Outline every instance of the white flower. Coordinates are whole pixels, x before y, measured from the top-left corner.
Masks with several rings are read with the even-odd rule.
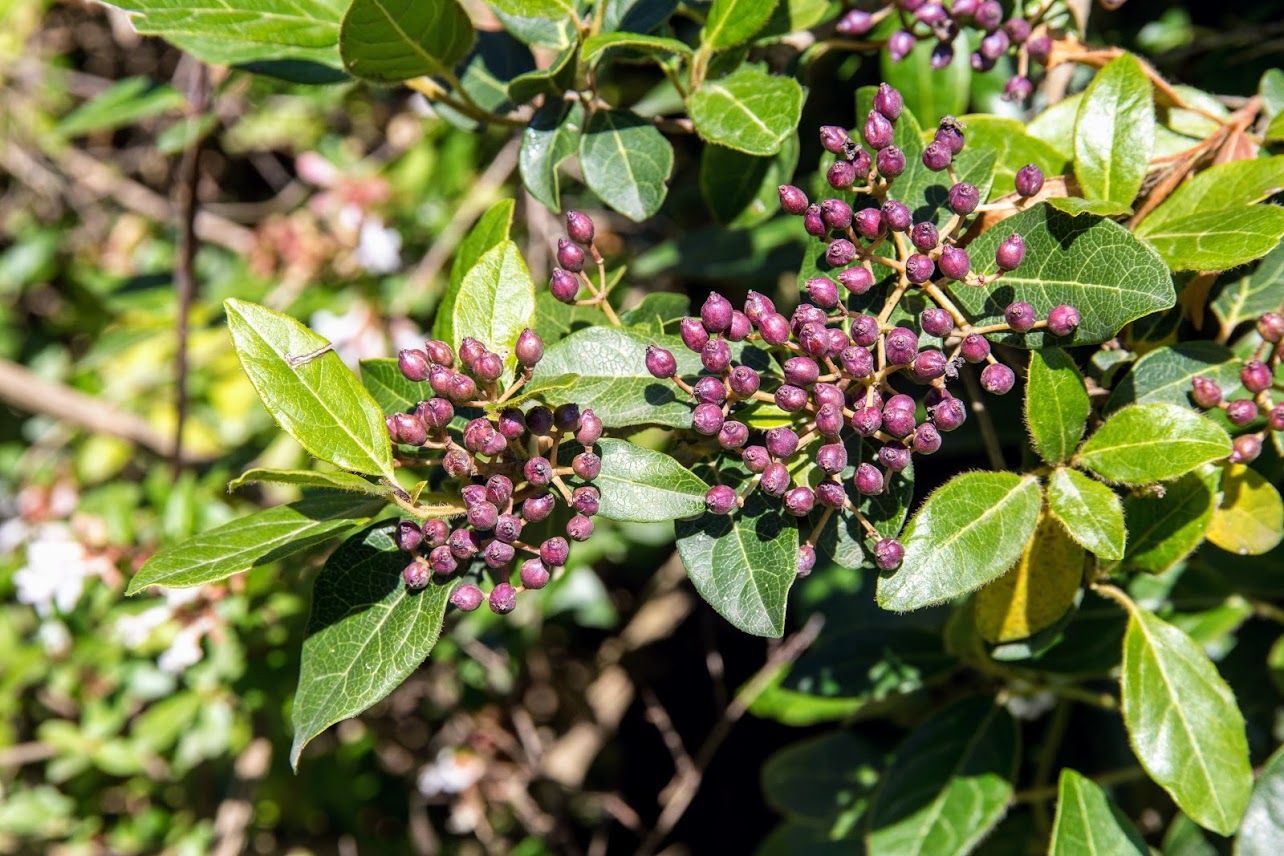
[[[89,558],[84,546],[71,539],[69,529],[60,523],[42,526],[36,538],[27,545],[27,563],[14,574],[13,580],[19,601],[33,606],[41,617],[49,615],[55,605],[59,612],[66,613],[74,608],[82,592],[85,579],[99,574],[102,561]]]
[[[70,632],[62,621],[55,619],[49,619],[41,622],[37,632],[38,637],[47,655],[51,657],[61,657],[70,651],[72,644]]]
[[[161,671],[175,675],[203,660],[203,650],[201,642],[206,632],[212,627],[208,619],[202,618],[182,628],[175,636],[168,649],[158,657],[157,666]]]
[[[361,359],[386,356],[388,345],[374,313],[366,302],[358,300],[352,303],[347,312],[340,316],[326,310],[319,310],[310,318],[310,325],[316,333],[331,342],[335,351],[349,368],[356,370]]]
[[[359,241],[356,250],[356,261],[367,271],[374,274],[386,274],[397,270],[401,265],[400,252],[403,238],[396,230],[385,226],[378,218],[368,217],[361,224]]]
[[[154,630],[170,619],[172,612],[167,606],[157,605],[135,614],[121,616],[116,619],[114,629],[121,642],[131,650],[141,647],[148,639]]]
[[[435,761],[422,768],[417,779],[417,786],[421,793],[429,797],[441,794],[454,794],[462,792],[477,782],[485,772],[485,762],[473,753],[448,747],[439,752]]]

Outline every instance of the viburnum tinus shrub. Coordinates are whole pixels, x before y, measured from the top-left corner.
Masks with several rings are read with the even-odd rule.
[[[198,584],[342,535],[317,580],[294,710],[295,748],[386,695],[428,655],[451,611],[523,615],[602,521],[672,523],[677,553],[696,591],[734,627],[773,638],[802,625],[737,697],[735,708],[800,726],[839,721],[843,727],[782,751],[764,768],[764,788],[787,818],[764,850],[968,853],[990,835],[1074,853],[1090,830],[1110,852],[1146,852],[1116,803],[1238,839],[1246,853],[1272,839],[1272,797],[1284,772],[1273,734],[1272,643],[1239,646],[1241,624],[1279,620],[1278,550],[1284,519],[1279,493],[1281,253],[1279,75],[1264,77],[1259,97],[1226,100],[1170,83],[1134,54],[1083,43],[1079,8],[1059,3],[780,4],[735,0],[698,5],[492,2],[501,31],[469,36],[469,14],[457,3],[410,5],[396,23],[360,0],[334,25],[343,69],[375,83],[407,82],[450,122],[520,128],[519,172],[526,191],[555,212],[561,208],[559,165],[569,158],[602,205],[639,222],[661,211],[675,170],[671,135],[697,135],[689,178],[718,220],[740,231],[784,223],[798,261],[795,287],[714,293],[695,307],[682,295],[652,291],[638,305],[622,306],[592,218],[567,211],[546,288],[535,288],[511,230],[512,202],[493,207],[467,236],[425,345],[347,372],[323,340],[284,316],[238,301],[227,303],[236,348],[269,413],[329,470],[246,473],[317,491],[157,555],[130,586]],[[804,89],[793,75],[830,50],[879,51],[884,85],[855,87],[856,124],[803,120]],[[664,117],[620,100],[635,62],[666,80]],[[788,784],[823,774],[850,785],[833,804],[800,799]],[[995,90],[990,64],[1026,121],[964,111]],[[1035,67],[1078,66],[1069,96],[1035,90]],[[800,172],[797,134],[816,135],[819,167]],[[716,252],[704,231],[678,253]],[[906,731],[890,757],[883,742],[886,727]],[[880,718],[876,739],[850,722]],[[548,48],[538,70],[527,44]]]

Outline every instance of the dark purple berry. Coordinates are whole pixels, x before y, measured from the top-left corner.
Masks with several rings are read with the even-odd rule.
[[[801,215],[807,210],[809,203],[807,196],[802,190],[794,186],[782,185],[778,187],[778,195],[782,209],[787,213],[793,215]]]
[[[784,495],[783,502],[785,509],[792,514],[800,517],[805,516],[811,512],[815,504],[815,494],[810,487],[800,486],[787,491]]]
[[[920,325],[923,332],[928,335],[944,338],[950,334],[954,328],[953,319],[947,310],[936,307],[932,307],[923,311],[920,316]]]
[[[485,382],[494,382],[503,374],[504,368],[502,357],[489,351],[479,356],[473,365],[473,372],[477,378]]]
[[[744,423],[733,420],[726,420],[720,429],[717,438],[720,446],[725,449],[734,449],[742,447],[748,441],[749,429]]]
[[[922,156],[922,161],[925,167],[932,171],[941,171],[947,169],[952,161],[952,155],[948,145],[938,140],[934,140],[925,147]]]
[[[869,463],[861,463],[857,468],[854,477],[854,481],[857,491],[863,495],[877,495],[883,491],[884,479],[880,470],[875,466]]]
[[[1005,320],[1015,333],[1025,333],[1032,329],[1037,321],[1037,317],[1034,308],[1028,303],[1019,301],[1008,305],[1004,312]]]
[[[930,281],[935,269],[935,265],[931,258],[921,253],[913,253],[905,261],[906,278],[912,283],[919,284]]]
[[[697,432],[706,436],[715,436],[721,428],[724,421],[724,416],[720,406],[708,403],[697,405],[693,412],[692,419],[692,426]]]
[[[1230,422],[1239,427],[1246,426],[1254,420],[1258,413],[1258,407],[1252,399],[1239,399],[1227,403],[1226,414]]]
[[[577,514],[568,521],[565,530],[568,538],[577,542],[584,542],[590,539],[596,526],[590,517],[581,514]]]
[[[904,557],[904,548],[896,539],[886,538],[879,541],[874,548],[875,563],[880,570],[887,571],[893,570],[900,565]]]
[[[523,527],[523,522],[520,516],[509,513],[499,515],[494,528],[495,536],[497,540],[507,543],[512,543],[520,537]]]
[[[601,472],[601,458],[591,452],[583,452],[574,457],[572,463],[573,470],[578,477],[587,480],[594,480]]]
[[[581,212],[570,210],[565,215],[568,234],[572,240],[582,245],[587,246],[593,242],[595,231],[595,227],[591,218]]]
[[[892,62],[901,62],[913,49],[917,41],[911,32],[903,30],[898,30],[891,35],[886,44],[888,55]]]
[[[1041,169],[1036,165],[1032,163],[1024,166],[1016,173],[1015,180],[1016,193],[1024,197],[1032,197],[1039,193],[1044,183],[1044,176]]]
[[[803,356],[788,358],[783,364],[782,372],[785,383],[797,386],[807,386],[815,382],[819,375],[819,367],[813,359]]]
[[[527,482],[533,486],[540,487],[550,484],[553,476],[553,467],[549,460],[543,457],[537,456],[529,459],[523,467],[523,472]]]
[[[710,294],[702,306],[700,312],[700,317],[703,325],[710,334],[720,333],[728,329],[731,323],[733,307],[726,298],[716,292]]]
[[[789,339],[791,330],[789,322],[782,314],[773,312],[763,317],[758,326],[761,337],[766,344],[775,346],[785,344]]]
[[[1005,85],[1003,99],[1018,103],[1022,103],[1028,100],[1033,90],[1033,84],[1025,77],[1017,76],[1008,80]]]
[[[550,291],[554,298],[563,303],[571,303],[575,300],[580,288],[580,281],[574,274],[556,267],[552,272],[549,285]]]
[[[817,466],[824,472],[831,475],[840,473],[846,468],[848,459],[845,447],[840,443],[829,443],[821,446],[816,455]]]
[[[838,282],[851,294],[858,295],[867,293],[874,284],[873,274],[866,268],[857,266],[842,270],[837,275]]]
[[[767,430],[765,437],[765,443],[768,451],[774,458],[789,458],[795,453],[798,447],[799,439],[797,433],[787,426],[778,426]]]
[[[469,583],[464,583],[457,587],[451,594],[450,599],[451,604],[462,611],[469,612],[476,610],[481,604],[484,596],[476,585]]]
[[[857,434],[866,437],[871,436],[882,427],[882,414],[879,408],[872,406],[856,408],[852,418],[852,425]]]
[[[543,542],[539,548],[540,560],[548,567],[560,567],[566,564],[569,557],[569,545],[565,538],[555,536]]]
[[[951,396],[928,408],[928,415],[939,430],[943,432],[949,432],[955,430],[966,421],[966,410],[962,401]]]
[[[395,433],[400,442],[408,445],[421,446],[428,440],[427,430],[421,420],[412,414],[395,414],[393,418],[396,426]]]
[[[895,88],[884,82],[879,85],[873,100],[873,108],[893,123],[901,115],[904,104],[902,96]]]
[[[510,613],[515,609],[517,597],[517,589],[510,584],[505,582],[497,584],[492,590],[488,599],[490,609],[496,614],[501,615]]]
[[[966,251],[948,244],[942,250],[938,263],[941,272],[948,278],[961,281],[965,279],[971,268],[970,259]]]
[[[1003,28],[1015,44],[1022,44],[1029,38],[1031,31],[1031,27],[1029,22],[1023,18],[1011,18],[1003,24]]]
[[[510,544],[496,539],[487,544],[483,552],[483,560],[487,566],[493,569],[501,568],[509,564],[515,556],[515,548]]]
[[[753,445],[745,448],[742,452],[742,460],[749,471],[756,474],[764,472],[771,463],[770,455],[765,447],[760,445]]]
[[[1228,458],[1231,463],[1244,464],[1252,462],[1260,455],[1262,448],[1262,438],[1256,434],[1247,434],[1234,438],[1232,452]]]
[[[1268,312],[1260,316],[1256,326],[1259,333],[1264,340],[1271,343],[1279,343],[1284,337],[1284,315],[1274,312]]]
[[[829,508],[842,508],[846,503],[846,494],[841,484],[833,480],[825,480],[817,484],[815,491],[816,500],[822,505]]]
[[[554,415],[551,409],[542,405],[537,405],[529,410],[525,417],[527,427],[530,432],[538,436],[546,436],[551,433],[554,425]]]
[[[915,247],[922,252],[929,252],[939,244],[939,234],[935,225],[928,220],[914,225],[910,233],[910,238]]]
[[[905,155],[899,147],[893,146],[888,146],[878,151],[875,163],[878,172],[886,179],[893,179],[903,174],[907,165]]]
[[[775,313],[775,307],[770,298],[758,292],[750,290],[747,294],[744,304],[744,314],[757,326],[766,315]]]
[[[1069,336],[1076,330],[1081,321],[1081,316],[1077,309],[1070,305],[1058,305],[1049,312],[1047,329],[1053,335],[1060,337]]]
[[[721,377],[704,376],[697,381],[693,388],[696,401],[701,404],[714,404],[719,406],[726,401],[726,389]]]
[[[409,520],[403,520],[399,522],[395,537],[398,548],[407,552],[415,550],[423,541],[423,533],[420,527],[416,522]]]
[[[804,230],[810,235],[814,237],[821,237],[827,234],[829,230],[822,217],[819,204],[812,204],[807,209],[803,216]]]
[[[677,373],[676,361],[671,352],[663,348],[651,345],[646,348],[645,362],[647,369],[653,376],[659,379],[666,379],[671,378]]]
[[[826,180],[833,189],[842,190],[850,188],[856,181],[858,174],[855,164],[846,160],[838,159],[830,166],[826,174]]]
[[[824,125],[819,128],[819,135],[822,146],[829,152],[835,154],[842,154],[851,142],[848,132],[840,126]]]
[[[454,365],[454,352],[446,342],[438,340],[426,340],[424,349],[428,357],[433,364],[448,368]]]
[[[457,478],[470,475],[474,472],[475,468],[473,457],[465,450],[461,448],[453,448],[446,452],[442,461],[443,468],[448,475]]]
[[[936,427],[928,422],[918,426],[914,434],[911,448],[913,452],[921,454],[932,454],[939,450],[942,443],[942,439]]]
[[[1192,379],[1192,399],[1197,406],[1206,409],[1217,407],[1223,399],[1222,391],[1216,382],[1206,377],[1198,376]]]
[[[885,342],[885,352],[888,363],[895,365],[908,365],[912,363],[918,351],[918,342],[916,334],[907,328],[903,327],[897,327],[887,334]]]
[[[782,496],[791,484],[791,478],[788,469],[781,462],[772,462],[764,469],[760,482],[760,486],[763,491],[770,496]]]
[[[415,349],[406,349],[399,352],[398,367],[402,375],[407,379],[414,382],[421,382],[428,379],[431,362],[427,354],[423,351]]]
[[[531,328],[526,328],[519,336],[515,348],[515,355],[519,363],[527,368],[534,367],[544,355],[544,342]]]
[[[523,562],[520,568],[520,579],[523,586],[528,589],[537,590],[546,586],[550,579],[550,573],[543,563],[538,558],[532,558]]]
[[[880,463],[889,470],[898,471],[905,469],[910,463],[911,455],[910,450],[903,444],[899,442],[889,442],[879,449],[878,456]]]
[[[552,493],[546,492],[526,498],[521,507],[522,517],[528,522],[539,522],[545,520],[553,511],[557,500]]]
[[[701,361],[704,368],[711,372],[720,373],[728,367],[731,361],[731,352],[729,344],[724,339],[711,339],[704,347],[701,352]]]
[[[854,229],[866,240],[874,240],[882,234],[884,227],[883,216],[880,208],[870,207],[859,210],[853,214]]]
[[[873,357],[867,348],[852,346],[854,347],[845,348],[840,352],[839,357],[844,372],[854,378],[863,378],[871,375],[873,368]]]
[[[740,365],[732,369],[728,378],[728,384],[733,394],[741,398],[748,398],[758,391],[760,384],[760,378],[757,372],[748,366]]]
[[[593,446],[602,435],[604,425],[601,419],[590,409],[586,409],[581,413],[580,426],[575,435],[578,442],[587,448]]]
[[[889,408],[885,406],[883,412],[883,429],[894,437],[900,439],[910,435],[916,427],[916,422],[913,410],[898,408]]]
[[[975,364],[985,361],[991,350],[989,342],[983,335],[972,333],[966,336],[961,343],[960,354],[967,362]]]
[[[575,489],[572,493],[571,506],[578,512],[587,516],[593,516],[597,514],[600,506],[600,493],[596,487],[590,486],[582,486]]]
[[[919,380],[928,381],[941,377],[945,374],[948,361],[944,354],[938,350],[926,350],[919,353],[915,358],[913,365],[914,374]]]
[[[420,590],[427,587],[431,577],[429,569],[424,563],[417,560],[405,566],[403,570],[403,579],[408,589],[413,590]]]
[[[834,281],[826,277],[816,277],[808,280],[805,287],[809,297],[814,304],[824,309],[833,309],[838,305],[839,299],[838,286]]]
[[[796,575],[800,578],[808,576],[814,568],[816,563],[816,553],[815,548],[810,544],[804,543],[799,546],[796,568]]]
[[[933,70],[940,70],[949,66],[954,60],[954,51],[953,44],[948,41],[939,41],[934,46],[929,59],[929,67]]]
[[[476,532],[468,529],[459,528],[452,531],[447,541],[447,546],[452,556],[460,560],[470,559],[481,551],[480,540]]]
[[[718,515],[726,515],[736,508],[738,498],[734,489],[725,485],[715,485],[708,490],[705,500],[708,512]]]
[[[1015,375],[1011,368],[1001,363],[992,363],[982,370],[980,377],[981,386],[988,392],[997,395],[1004,395],[1012,389],[1015,381]]]
[[[557,246],[556,258],[561,268],[574,273],[580,272],[583,268],[585,260],[584,250],[570,240],[559,238]]]
[[[1255,394],[1270,388],[1273,379],[1271,369],[1261,361],[1256,359],[1246,362],[1240,372],[1240,380],[1245,389],[1249,392]]]
[[[851,242],[845,239],[835,239],[827,245],[825,253],[826,262],[832,267],[843,267],[850,263],[856,254],[856,248]]]
[[[888,200],[883,205],[881,209],[884,221],[892,231],[906,231],[912,226],[912,216],[910,211],[904,203],[896,200]]]
[[[873,149],[882,149],[892,144],[894,136],[894,130],[890,121],[878,111],[870,111],[863,128],[863,136],[866,143]]]

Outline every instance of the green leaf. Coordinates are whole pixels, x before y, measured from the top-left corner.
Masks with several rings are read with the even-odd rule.
[[[1274,142],[1278,142],[1284,139],[1284,113],[1276,115],[1271,121],[1264,132],[1264,138],[1269,141]]]
[[[794,742],[771,755],[762,767],[762,779],[764,795],[768,803],[781,814],[828,827],[834,819],[861,811],[869,795],[870,785],[882,764],[883,754],[880,748],[846,731],[834,731],[811,738]]]
[[[741,67],[731,74],[718,80],[707,80],[688,100],[689,113],[699,135],[707,141],[752,155],[765,156],[776,154],[798,126],[803,98],[802,88],[792,78],[770,75],[753,68]]]
[[[1123,716],[1135,753],[1150,777],[1170,794],[1181,809],[1203,827],[1227,836],[1234,832],[1247,805],[1253,781],[1245,732],[1245,723],[1232,692],[1203,651],[1187,634],[1132,603],[1124,642],[1121,680]]]
[[[1284,837],[1284,747],[1276,751],[1263,767],[1255,783],[1235,841],[1234,856],[1275,856]]]
[[[914,469],[912,465],[893,478],[882,493],[874,496],[863,496],[856,491],[853,479],[857,461],[869,458],[873,450],[865,443],[854,438],[846,443],[849,465],[839,477],[852,504],[879,533],[893,536],[902,530],[913,499]],[[831,516],[814,543],[819,555],[829,559],[842,568],[874,568],[870,547],[879,539],[870,540],[858,517],[844,511]],[[810,519],[814,527],[823,511],[814,511]]]
[[[755,635],[777,637],[783,635],[787,595],[797,573],[798,530],[776,502],[769,503],[755,491],[735,516],[704,514],[697,518],[680,520],[675,523],[678,550],[688,575],[703,598],[721,615],[740,630]]]
[[[561,99],[560,95],[573,87],[576,68],[576,46],[567,46],[552,62],[548,67],[527,71],[512,78],[507,85],[508,98],[512,103],[523,104],[541,95],[551,96],[557,103],[549,103],[550,112],[557,112],[559,107],[571,108],[572,104]]]
[[[606,0],[602,25],[602,32],[625,31],[635,33],[650,33],[671,16],[678,4],[678,0]]]
[[[427,382],[416,382],[408,380],[401,372],[397,360],[393,358],[375,358],[361,361],[360,365],[362,382],[383,412],[388,414],[413,411],[420,401],[427,400],[435,395]]]
[[[464,277],[453,307],[453,338],[449,343],[457,350],[464,337],[473,337],[484,343],[488,348],[506,356],[505,363],[510,367],[516,365],[516,358],[512,351],[521,332],[534,323],[535,290],[526,264],[514,241],[505,240],[486,252]]]
[[[919,120],[933,127],[946,115],[962,115],[967,109],[972,78],[972,70],[969,59],[971,49],[967,35],[961,32],[954,42],[954,58],[946,68],[934,71],[930,65],[932,53],[937,41],[933,39],[919,39],[908,56],[899,62],[893,62],[887,51],[880,51],[881,78],[901,92],[906,105]],[[857,113],[858,124],[863,126],[866,113]]]
[[[652,56],[666,57],[676,55],[689,57],[693,51],[687,44],[676,39],[666,37],[647,35],[631,32],[603,32],[589,37],[584,42],[581,49],[581,58],[584,63],[591,66],[596,64],[609,50],[622,48],[630,51]]]
[[[1072,358],[1058,348],[1045,348],[1031,352],[1026,388],[1025,411],[1027,424],[1033,445],[1044,460],[1054,465],[1064,462],[1072,456],[1082,437],[1090,410],[1090,403],[1083,379]]]
[[[580,378],[578,374],[564,374],[550,377],[544,377],[536,382],[529,382],[522,387],[519,392],[503,403],[487,403],[486,408],[489,412],[499,412],[507,408],[519,406],[530,400],[546,401],[549,395],[557,391],[572,390],[578,385]]]
[[[705,495],[710,487],[689,469],[662,452],[644,448],[623,440],[603,438],[598,443],[602,465],[600,474],[594,481],[601,493],[600,515],[608,519],[635,522],[651,522],[668,521],[699,514],[705,510]]]
[[[1131,205],[1145,177],[1155,142],[1155,117],[1151,84],[1138,60],[1130,54],[1125,54],[1105,65],[1088,87],[1080,104],[1075,126],[1074,147],[1075,174],[1086,197]]]
[[[880,575],[876,601],[885,609],[905,611],[940,603],[970,592],[1004,574],[1022,553],[1035,528],[1041,503],[1041,492],[1037,478],[1009,473],[972,472],[956,476],[931,495],[910,521],[900,539],[906,551],[900,569]]]
[[[673,292],[651,292],[643,297],[642,301],[632,309],[620,313],[621,322],[626,326],[649,325],[658,329],[690,315],[690,300],[686,295]]]
[[[1239,383],[1238,375],[1241,364],[1225,346],[1210,341],[1192,341],[1154,350],[1144,355],[1116,387],[1104,410],[1107,415],[1129,404],[1164,403],[1190,407],[1190,395],[1193,377],[1198,376],[1208,377],[1218,383],[1228,393]]]
[[[1129,495],[1124,498],[1124,509],[1129,535],[1124,565],[1154,574],[1164,573],[1195,549],[1203,540],[1215,508],[1216,468],[1209,467],[1192,473],[1164,486],[1162,494]]]
[[[575,0],[488,0],[489,4],[502,12],[515,16],[527,18],[558,18],[564,16],[576,16],[578,12]]]
[[[1030,303],[1041,318],[1057,305],[1070,304],[1078,308],[1083,320],[1071,337],[1052,337],[1044,332],[991,334],[992,340],[1016,347],[1039,348],[1049,343],[1063,347],[1111,340],[1127,322],[1174,306],[1175,294],[1166,263],[1149,247],[1116,222],[1091,216],[1070,216],[1041,203],[1010,218],[984,233],[967,247],[975,269],[987,273],[994,272],[994,256],[999,244],[1013,233],[1023,236],[1027,250],[1023,264],[990,287],[976,288],[954,283],[948,287],[956,302],[978,326],[1003,323],[1003,309],[1016,299]]]
[[[264,60],[306,60],[336,67],[340,65],[338,50],[340,20],[347,6],[347,0],[229,0],[201,5],[181,0],[115,0],[111,5],[130,13],[130,21],[139,35],[158,35],[207,63],[221,65],[232,65]]]
[[[1073,197],[1056,197],[1045,200],[1049,206],[1059,211],[1075,216],[1086,214],[1091,214],[1104,217],[1116,217],[1132,215],[1134,209],[1129,205],[1108,200],[1090,200]]]
[[[1034,163],[1048,176],[1061,175],[1068,160],[1051,145],[1028,134],[1025,125],[1018,120],[985,114],[971,114],[962,117],[968,147],[992,150],[995,154],[995,172],[989,197],[997,198],[1015,191],[1015,173],[1028,163]]]
[[[1123,559],[1127,537],[1123,507],[1117,494],[1109,488],[1072,469],[1057,467],[1049,477],[1047,491],[1049,510],[1065,527],[1070,536],[1086,549],[1102,558],[1116,560]]]
[[[1068,162],[1073,159],[1075,126],[1080,106],[1083,99],[1083,93],[1074,93],[1046,109],[1027,123],[1025,130],[1027,134],[1050,145]]]
[[[777,0],[714,0],[700,34],[702,46],[715,51],[731,47],[749,40],[763,27],[770,18]]]
[[[218,581],[251,568],[272,562],[314,546],[344,532],[363,525],[383,507],[383,503],[325,490],[297,502],[268,509],[234,520],[155,553],[130,580],[126,593],[132,595],[150,585],[189,587]]]
[[[1173,270],[1222,271],[1261,258],[1277,247],[1284,234],[1284,209],[1271,205],[1215,210],[1177,219],[1167,220],[1163,224],[1147,230],[1143,237],[1160,255]]]
[[[1212,309],[1222,323],[1224,331],[1229,332],[1245,321],[1254,320],[1267,311],[1278,311],[1284,304],[1284,242],[1264,257],[1254,271],[1225,286],[1211,303]]]
[[[1231,451],[1230,439],[1222,428],[1201,415],[1179,405],[1156,403],[1129,406],[1117,412],[1082,446],[1076,464],[1089,469],[1107,481],[1138,484],[1169,480],[1193,470],[1201,464],[1225,458]]]
[[[339,45],[344,67],[355,76],[372,81],[394,83],[421,76],[446,74],[467,55],[474,41],[475,33],[470,19],[457,0],[438,0],[429,4],[412,0],[353,0],[340,26]]]
[[[330,344],[294,319],[258,305],[230,298],[224,304],[235,349],[246,372],[269,414],[309,453],[341,469],[393,478],[392,453],[383,414],[358,379],[332,350],[293,366],[290,358],[301,359]]]
[[[558,100],[544,105],[535,113],[523,134],[519,155],[519,169],[524,185],[534,198],[556,213],[561,213],[558,166],[575,152],[579,145],[583,116],[582,107],[577,103]]]
[[[453,69],[459,85],[455,87],[456,95],[461,93],[484,111],[494,114],[505,114],[511,112],[515,106],[510,95],[510,86],[530,74],[539,74],[532,53],[527,46],[505,31],[478,31],[472,48],[464,59]],[[484,123],[438,101],[433,109],[454,126],[470,131],[480,131]],[[532,81],[528,78],[517,86],[519,91]],[[569,81],[572,72],[564,75]]]
[[[527,17],[511,15],[493,7],[492,10],[503,25],[504,29],[526,44],[543,46],[558,51],[577,45],[576,19],[570,16],[562,16],[553,18],[541,17]]]
[[[1203,171],[1181,186],[1138,225],[1137,236],[1144,238],[1163,230],[1173,222],[1198,215],[1248,207],[1264,200],[1280,190],[1284,183],[1284,155],[1272,157],[1228,162]]]
[[[712,144],[702,148],[699,178],[701,194],[707,207],[719,222],[738,226],[753,225],[775,214],[778,209],[777,188],[791,179],[798,160],[799,148],[796,136],[789,136],[778,155],[770,157],[757,157]]]
[[[515,206],[514,199],[502,199],[490,207],[477,221],[457,249],[452,265],[449,285],[443,294],[434,319],[433,337],[448,343],[456,342],[454,330],[454,306],[464,278],[486,253],[509,238]]]
[[[1059,780],[1057,806],[1048,856],[1123,856],[1129,854],[1148,856],[1150,851],[1133,825],[1110,799],[1104,790],[1089,779],[1069,768],[1062,768]]]
[[[1284,504],[1277,489],[1258,472],[1243,464],[1230,464],[1226,468],[1221,481],[1221,497],[1206,532],[1206,539],[1222,549],[1238,555],[1261,555],[1269,552],[1284,539]]]
[[[304,487],[328,488],[336,490],[354,492],[379,497],[386,497],[389,492],[388,488],[351,473],[343,472],[328,472],[309,470],[282,470],[266,468],[253,468],[243,473],[227,485],[230,491],[235,491],[248,484],[261,483],[289,484]]]
[[[1012,780],[1017,764],[1019,736],[1011,716],[988,697],[971,697],[940,711],[912,732],[898,750],[890,767],[883,775],[870,807],[866,843],[871,853],[886,853],[901,856],[953,856],[969,853],[1002,818],[1013,791]]]
[[[978,590],[971,598],[976,634],[989,644],[1005,644],[1030,640],[1038,634],[1063,623],[1080,596],[1087,558],[1084,550],[1054,518],[1042,513],[1035,530],[1014,567],[994,581]]]
[[[1271,68],[1264,73],[1259,83],[1259,94],[1263,101],[1263,109],[1267,116],[1273,116],[1284,110],[1284,70],[1277,68]]]
[[[636,221],[646,220],[658,211],[667,193],[667,184],[673,165],[673,148],[656,127],[632,112],[620,110],[602,110],[594,113],[588,121],[579,143],[579,156],[586,184],[605,204]]]
[[[302,649],[299,681],[291,713],[294,735],[290,756],[291,765],[297,770],[300,754],[307,743],[333,723],[359,714],[388,695],[422,663],[437,641],[454,581],[435,577],[426,589],[412,592],[401,580],[407,557],[392,540],[396,523],[383,522],[348,540],[331,556],[314,583],[311,612]]]
[[[656,380],[645,368],[646,346],[656,344],[673,352],[681,376],[687,377],[699,374],[703,370],[699,357],[684,346],[680,339],[639,330],[599,326],[590,326],[577,331],[547,348],[544,356],[533,371],[532,383],[560,374],[577,373],[581,379],[575,389],[550,394],[547,404],[578,403],[581,408],[591,408],[607,428],[652,424],[670,427],[690,427],[691,407],[685,395],[679,397],[672,382]]]
[[[186,101],[183,95],[171,86],[164,84],[157,84],[145,77],[128,77],[113,84],[65,116],[54,129],[56,133],[69,138],[93,132],[117,128],[136,123],[148,118],[182,108]]]

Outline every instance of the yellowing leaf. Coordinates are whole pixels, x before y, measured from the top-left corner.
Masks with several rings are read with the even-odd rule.
[[[1284,537],[1284,504],[1276,488],[1259,473],[1244,464],[1230,464],[1223,475],[1221,500],[1214,512],[1206,534],[1207,539],[1222,549],[1242,555],[1260,555],[1273,549]]]
[[[1055,623],[1070,607],[1081,583],[1086,555],[1084,549],[1072,539],[1057,520],[1045,512],[1016,566],[1002,577],[977,592],[974,599],[975,621],[978,633],[986,642],[999,643],[1025,639]]]

